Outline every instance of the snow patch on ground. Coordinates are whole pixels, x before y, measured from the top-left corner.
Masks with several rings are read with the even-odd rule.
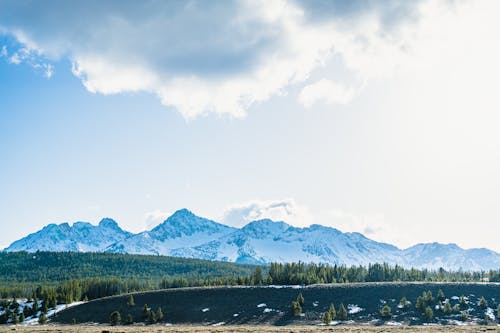
[[[265,308],[263,311],[263,313],[267,313],[271,312],[276,311],[276,310],[269,308]]]
[[[227,324],[224,322],[219,322],[211,325],[215,327],[217,326],[221,326]]]
[[[351,314],[355,314],[360,312],[364,310],[364,309],[355,304],[348,304],[348,313]]]
[[[320,304],[319,303],[318,301],[314,301],[313,304],[314,307],[316,307]]]
[[[402,324],[403,323],[393,321],[392,321],[385,322],[385,325],[392,326],[401,326]]]
[[[210,308],[204,308],[200,311],[205,312],[210,311]]]
[[[233,317],[238,317],[239,315],[239,313],[235,313],[234,315],[233,313]]]
[[[493,322],[496,319],[494,314],[494,310],[492,308],[488,307],[485,312],[485,315],[489,317],[489,320],[490,318]]]
[[[257,305],[257,308],[265,307],[268,305],[265,303],[261,303]]]

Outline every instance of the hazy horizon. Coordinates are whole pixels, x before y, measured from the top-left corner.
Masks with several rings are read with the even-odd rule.
[[[498,238],[500,215],[497,202],[500,195],[500,103],[496,81],[500,74],[500,23],[497,19],[499,1],[316,1],[183,1],[176,2],[90,1],[69,3],[54,1],[31,2],[0,0],[0,201],[0,249],[50,223],[85,221],[97,224],[102,217],[112,217],[125,229],[136,233],[158,224],[178,209],[187,208],[197,215],[237,227],[258,218],[269,218],[297,226],[320,224],[405,248],[420,243],[455,243],[464,248],[488,248],[500,253]]]

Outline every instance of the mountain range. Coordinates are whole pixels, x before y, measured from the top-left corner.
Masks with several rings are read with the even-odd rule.
[[[253,221],[241,228],[232,227],[204,218],[197,216],[187,209],[180,209],[153,229],[135,234],[125,231],[112,219],[105,218],[96,226],[86,222],[76,222],[71,226],[67,223],[50,225],[13,243],[3,251],[52,251],[105,252],[175,256],[242,263],[265,264],[272,262],[309,262],[366,266],[371,263],[386,263],[408,267],[435,269],[442,268],[450,270],[484,270],[500,268],[500,254],[487,249],[463,249],[455,244],[444,244],[436,243],[418,244],[406,249],[400,249],[392,245],[372,240],[357,232],[345,233],[333,228],[316,224],[302,228],[295,227],[281,221],[276,222],[268,219]]]

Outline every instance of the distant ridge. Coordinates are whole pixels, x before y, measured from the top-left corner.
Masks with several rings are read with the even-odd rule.
[[[371,263],[386,263],[418,268],[477,271],[500,268],[500,254],[487,249],[463,249],[455,244],[442,244],[438,243],[418,244],[407,249],[402,250],[392,245],[372,240],[359,233],[344,233],[336,229],[316,224],[303,228],[293,227],[284,222],[266,219],[253,221],[240,228],[235,228],[204,218],[197,216],[187,209],[180,209],[153,229],[136,234],[125,231],[112,219],[105,218],[96,226],[86,222],[76,222],[71,227],[68,223],[52,224],[11,244],[4,251],[23,251],[34,252],[38,250],[47,251],[102,252],[164,255],[243,263],[266,264],[272,262],[310,262],[349,265],[367,265]]]

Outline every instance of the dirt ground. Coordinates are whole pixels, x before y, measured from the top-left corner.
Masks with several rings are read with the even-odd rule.
[[[320,332],[359,333],[365,332],[370,333],[395,332],[418,333],[423,333],[428,332],[432,333],[443,332],[449,333],[490,332],[495,332],[500,333],[500,326],[389,326],[340,326],[332,327],[310,326],[283,326],[279,327],[273,326],[223,326],[215,327],[182,325],[168,326],[162,325],[140,326],[114,326],[114,327],[103,325],[51,325],[39,326],[5,325],[0,327],[0,333],[9,332],[60,333],[137,333],[141,332],[170,333],[177,332],[190,333],[205,332],[218,333],[273,332],[293,333]]]

